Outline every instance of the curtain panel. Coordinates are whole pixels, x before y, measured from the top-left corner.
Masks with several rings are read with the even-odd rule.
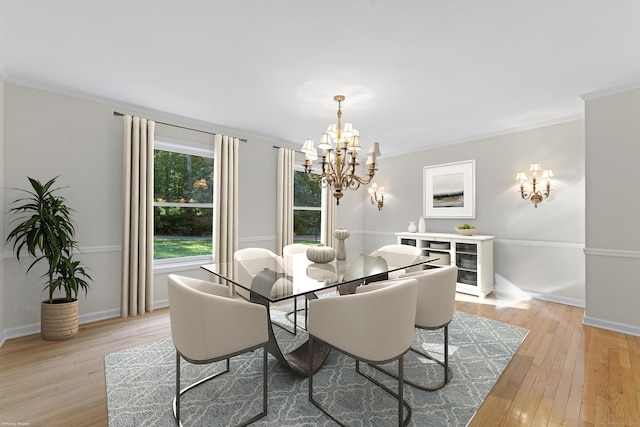
[[[121,306],[121,317],[135,316],[153,310],[153,196],[154,192],[153,173],[153,153],[155,122],[142,118],[125,115],[123,119],[124,125],[124,148],[123,223]]]
[[[276,228],[276,249],[281,256],[284,245],[285,246],[293,243],[293,214],[294,194],[293,190],[294,184],[294,163],[295,151],[284,148],[278,148],[277,175]]]
[[[238,161],[239,139],[217,134],[214,139],[214,184],[215,188],[214,199],[213,249],[214,253],[214,262],[219,263],[233,262],[234,253],[238,248]],[[234,272],[221,271],[223,275],[231,274]]]
[[[322,204],[322,208],[321,241],[324,245],[328,246],[335,247],[335,239],[333,235],[333,231],[336,225],[336,203],[331,187],[325,184],[324,179],[322,182],[323,189],[322,196],[323,197]]]

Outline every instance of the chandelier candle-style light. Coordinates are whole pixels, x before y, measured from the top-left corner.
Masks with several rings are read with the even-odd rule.
[[[366,162],[368,166],[368,178],[362,178],[356,174],[356,168],[359,164],[357,156],[361,148],[359,131],[353,128],[352,123],[346,122],[343,128],[341,122],[342,115],[341,102],[345,100],[344,95],[336,95],[333,99],[338,102],[337,124],[330,124],[327,130],[322,135],[318,148],[323,150],[321,161],[321,169],[318,175],[313,174],[313,161],[317,160],[318,156],[313,140],[307,139],[302,147],[302,151],[305,155],[304,169],[307,174],[312,177],[317,176],[327,185],[333,188],[333,194],[338,205],[345,189],[357,190],[361,185],[368,185],[374,176],[376,170],[376,158],[380,155],[379,142],[374,142],[368,154],[368,158]]]
[[[521,171],[517,173],[516,180],[520,182],[520,189],[521,197],[526,200],[528,199],[533,203],[535,208],[537,208],[537,204],[549,197],[551,189],[551,178],[553,177],[553,173],[551,169],[547,169],[543,171],[542,178],[546,180],[546,188],[544,192],[537,189],[538,181],[538,173],[542,170],[539,163],[531,163],[530,170],[532,173],[532,190],[528,192],[524,190],[524,184],[527,179],[527,177],[525,173]]]

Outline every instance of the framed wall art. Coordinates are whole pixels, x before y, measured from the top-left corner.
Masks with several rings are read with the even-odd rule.
[[[465,161],[424,167],[423,177],[424,199],[424,216],[434,218],[475,218],[475,160]]]

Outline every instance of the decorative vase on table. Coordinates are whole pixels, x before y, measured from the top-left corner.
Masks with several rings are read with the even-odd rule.
[[[340,228],[333,231],[333,235],[337,241],[336,246],[336,260],[346,260],[346,254],[345,241],[350,235],[349,231],[342,228]]]
[[[335,252],[334,248],[321,244],[313,245],[308,248],[306,252],[307,258],[311,261],[318,264],[322,264],[330,262],[335,258]]]
[[[415,233],[417,231],[417,227],[416,222],[412,221],[411,220],[409,224],[408,231],[411,233]]]
[[[425,217],[420,217],[418,224],[418,231],[419,233],[423,233],[426,232],[426,228]]]

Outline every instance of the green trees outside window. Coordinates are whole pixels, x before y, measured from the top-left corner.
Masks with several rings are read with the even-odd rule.
[[[161,150],[154,150],[154,256],[156,260],[191,256],[212,255],[213,189],[213,158]]]
[[[312,179],[305,173],[301,171],[294,171],[294,241],[297,243],[319,243],[320,239],[322,204],[322,190],[320,181]]]

